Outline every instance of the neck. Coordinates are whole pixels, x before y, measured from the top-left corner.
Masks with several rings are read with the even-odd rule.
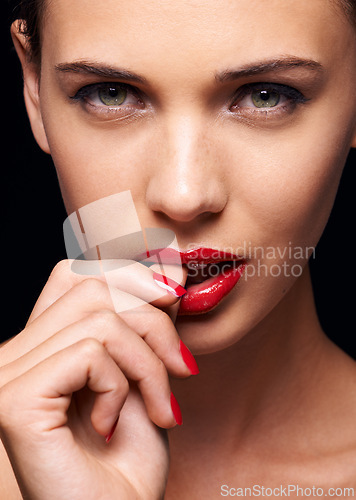
[[[232,436],[235,443],[248,435],[260,440],[263,429],[280,426],[286,415],[301,405],[301,400],[307,397],[305,387],[309,388],[317,378],[318,367],[322,362],[322,354],[330,344],[321,330],[315,309],[309,272],[308,268],[281,302],[263,321],[232,347],[216,353],[197,357],[201,374],[188,380],[172,380],[172,388],[181,406],[184,422],[183,427],[170,433],[171,446],[181,446],[183,442],[195,442],[207,439],[211,446],[211,436],[217,441],[224,441],[226,436],[231,443]]]

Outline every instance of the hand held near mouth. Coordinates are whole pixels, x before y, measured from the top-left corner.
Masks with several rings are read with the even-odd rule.
[[[161,429],[183,424],[179,404],[170,390],[169,376],[184,378],[199,373],[194,358],[178,337],[173,321],[179,306],[179,296],[161,288],[153,279],[154,271],[139,264],[118,275],[112,274],[108,284],[103,278],[84,276],[71,272],[71,262],[63,261],[55,268],[37,302],[26,327],[19,335],[2,347],[0,353],[1,372],[0,405],[8,410],[0,414],[0,433],[23,495],[38,499],[57,498],[100,498],[100,489],[105,483],[106,493],[113,498],[132,498],[150,488],[158,498],[163,492],[168,464],[168,451]],[[114,304],[134,293],[140,303],[139,307],[116,313]],[[169,277],[163,277],[181,291],[182,285]],[[146,302],[147,297],[156,292],[155,306]],[[163,471],[157,477],[156,470]]]

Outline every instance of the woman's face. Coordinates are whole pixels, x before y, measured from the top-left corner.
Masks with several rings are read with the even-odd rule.
[[[53,155],[68,212],[110,194],[131,190],[142,227],[166,227],[175,231],[181,250],[200,246],[232,252],[248,259],[246,274],[218,306],[208,314],[178,318],[177,326],[183,339],[196,352],[210,352],[230,345],[265,318],[290,290],[322,232],[332,206],[344,162],[355,134],[356,122],[356,45],[354,29],[333,2],[325,0],[235,0],[178,1],[112,0],[51,0],[45,13],[39,105],[46,135],[45,140],[33,110],[29,111],[37,141]]]

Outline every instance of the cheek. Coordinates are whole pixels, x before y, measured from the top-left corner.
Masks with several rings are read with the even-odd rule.
[[[46,123],[46,131],[53,159],[56,169],[65,205],[68,213],[95,200],[112,194],[130,189],[134,195],[142,191],[145,181],[145,170],[149,156],[148,151],[151,146],[146,134],[141,134],[131,126],[126,130],[123,126],[110,127],[106,125],[91,127],[76,120],[53,120],[51,115],[48,115]]]
[[[349,142],[344,135],[335,136],[335,129],[325,129],[316,134],[311,127],[298,134],[292,130],[277,134],[271,134],[252,132],[245,137],[240,152],[229,159],[235,164],[232,176],[232,183],[235,187],[234,211],[238,216],[238,221],[245,235],[262,245],[279,244],[292,241],[296,244],[316,244],[325,226],[332,208],[342,171],[349,149]]]

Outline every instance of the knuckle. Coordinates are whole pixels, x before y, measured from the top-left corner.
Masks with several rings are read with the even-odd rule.
[[[156,384],[158,380],[166,379],[168,375],[166,368],[163,362],[152,352],[149,354],[146,352],[140,354],[136,352],[135,361],[135,379],[139,382],[152,383]]]
[[[7,400],[7,396],[6,385],[0,388],[0,408],[4,408],[6,404]],[[0,417],[1,415],[1,410],[0,412]]]
[[[116,389],[121,395],[123,394],[127,395],[128,394],[130,389],[130,385],[129,382],[125,376],[123,376],[117,379],[117,385]]]
[[[55,265],[50,274],[48,279],[48,283],[54,282],[56,285],[56,287],[60,289],[64,287],[65,289],[72,287],[74,282],[73,278],[73,274],[71,271],[71,266],[72,260],[65,259],[60,261]]]
[[[93,337],[88,337],[77,342],[77,346],[80,350],[81,356],[86,356],[84,357],[91,358],[97,356],[98,354],[103,352],[105,348],[99,340]]]
[[[86,278],[77,285],[77,290],[80,294],[85,295],[86,298],[92,301],[102,300],[107,297],[108,293],[108,289],[106,283],[103,282],[95,278]]]
[[[107,331],[112,330],[116,330],[120,324],[120,320],[116,313],[110,309],[103,308],[99,310],[91,312],[86,319],[94,330],[103,330]]]
[[[166,377],[167,375],[167,370],[165,365],[162,360],[161,361],[158,357],[154,357],[154,359],[152,369],[152,373],[154,373],[157,378]]]
[[[52,279],[58,279],[64,276],[67,276],[70,270],[71,261],[67,259],[63,259],[56,264],[52,270],[50,277]]]
[[[0,428],[4,428],[13,421],[13,412],[16,407],[14,397],[14,392],[9,384],[7,384],[0,388]]]
[[[138,369],[138,373],[137,380],[139,387],[145,387],[146,389],[151,388],[149,389],[160,387],[165,387],[169,384],[169,380],[167,370],[164,364],[161,360],[157,358],[148,365],[144,366],[142,370]]]
[[[167,313],[159,309],[156,309],[155,312],[156,313],[155,324],[159,326],[161,328],[168,331],[168,330],[172,329],[173,325],[172,320]]]
[[[146,315],[144,325],[143,324],[144,331],[144,335],[147,335],[153,332],[164,332],[165,336],[169,332],[176,331],[171,319],[167,313],[157,308],[153,308],[155,309],[149,312],[151,313]]]

